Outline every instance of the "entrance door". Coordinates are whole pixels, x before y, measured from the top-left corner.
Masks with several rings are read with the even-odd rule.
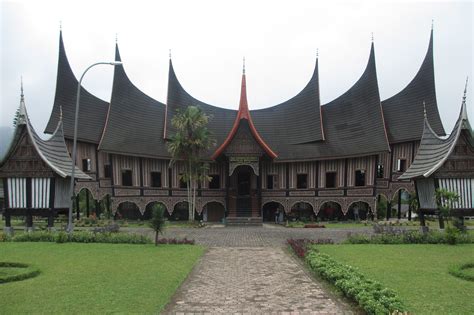
[[[248,196],[250,195],[251,181],[251,174],[248,170],[244,169],[239,171],[237,180],[238,188],[238,195],[241,196]]]

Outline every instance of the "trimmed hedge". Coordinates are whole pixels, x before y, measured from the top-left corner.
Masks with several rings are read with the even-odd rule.
[[[62,232],[40,232],[24,233],[18,234],[12,237],[7,237],[3,239],[3,241],[24,242],[48,242],[65,243],[69,242],[86,243],[98,243],[131,244],[149,244],[153,242],[150,239],[144,235],[119,233],[95,233],[84,231],[80,231],[70,234],[60,231]]]
[[[378,234],[370,236],[361,234],[349,235],[345,242],[351,244],[461,244],[474,243],[474,236],[466,233],[450,233],[435,231],[431,231],[427,233],[422,233],[418,231],[407,231],[400,234]]]
[[[312,270],[328,281],[333,284],[343,292],[345,296],[355,301],[369,314],[391,314],[408,311],[407,309],[396,293],[392,290],[384,287],[378,282],[367,278],[356,269],[350,266],[339,263],[326,254],[319,253],[315,248],[310,248],[306,256],[306,261]]]
[[[465,273],[464,269],[474,269],[474,263],[464,263],[466,264],[455,265],[450,267],[449,270],[449,274],[450,274],[461,279],[474,282],[474,275],[472,275]]]
[[[18,268],[25,269],[25,272],[19,273],[20,274],[8,275],[1,275],[0,273],[0,283],[4,283],[16,281],[19,281],[27,279],[32,278],[40,274],[40,270],[31,266],[27,264],[14,262],[0,262],[0,268],[4,267],[9,268]]]

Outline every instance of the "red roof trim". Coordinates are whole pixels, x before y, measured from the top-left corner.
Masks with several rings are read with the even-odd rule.
[[[211,158],[215,160],[218,157],[222,154],[226,147],[230,144],[236,133],[239,127],[241,119],[247,119],[249,124],[250,130],[252,134],[257,142],[268,155],[273,159],[277,157],[277,155],[265,142],[261,137],[255,127],[252,120],[248,107],[247,97],[246,90],[246,79],[245,74],[242,75],[241,94],[239,108],[237,115],[232,128],[227,137],[224,141],[217,149]]]

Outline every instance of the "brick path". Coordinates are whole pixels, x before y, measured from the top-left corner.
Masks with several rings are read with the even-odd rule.
[[[321,288],[304,270],[300,264],[281,247],[261,248],[234,248],[213,247],[208,250],[186,281],[180,288],[163,313],[168,314],[213,314],[217,313],[236,314],[347,314],[352,314],[351,309],[327,295]]]

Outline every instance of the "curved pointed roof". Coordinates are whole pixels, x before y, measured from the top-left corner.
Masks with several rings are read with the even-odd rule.
[[[231,142],[238,130],[242,120],[246,120],[248,122],[248,126],[252,135],[258,144],[269,157],[273,159],[277,157],[275,153],[262,138],[255,127],[248,106],[246,87],[246,82],[245,67],[242,74],[241,91],[239,106],[239,109],[232,128],[226,138],[213,154],[211,159],[215,159],[223,153],[225,149]]]
[[[104,131],[98,149],[112,153],[153,157],[169,157],[165,142],[162,136],[163,128],[164,130],[165,105],[148,96],[138,89],[129,79],[124,69],[123,65],[116,65],[114,71],[114,75],[111,100]],[[118,45],[116,45],[115,61],[121,61]]]
[[[424,117],[422,104],[425,102],[427,115],[430,124],[437,135],[443,136],[445,133],[438,111],[436,96],[434,71],[433,50],[433,30],[431,30],[430,38],[427,52],[423,62],[418,72],[411,82],[401,91],[397,94],[381,102],[382,103],[389,141],[392,143],[419,140],[423,133],[423,123]]]
[[[59,122],[60,110],[61,105],[63,110],[64,130],[64,134],[65,138],[72,139],[74,134],[74,119],[78,82],[72,70],[68,61],[63,42],[62,32],[60,30],[58,67],[55,98],[51,115],[44,133],[52,134]],[[108,108],[108,103],[94,96],[82,87],[81,90],[80,107],[78,123],[81,128],[78,128],[77,140],[93,143],[99,143],[106,117]]]
[[[316,143],[294,144],[281,142],[278,134],[269,141],[271,146],[276,146],[276,151],[281,152],[278,159],[285,160],[308,160],[338,158],[369,155],[390,151],[386,133],[380,99],[377,79],[374,46],[372,42],[368,63],[364,72],[356,83],[342,95],[325,105],[321,105],[325,140]]]
[[[22,138],[22,134],[26,132],[33,146],[40,157],[56,174],[64,178],[71,176],[71,170],[72,160],[69,154],[64,138],[62,117],[60,115],[58,123],[51,137],[46,140],[40,138],[31,124],[27,112],[24,100],[23,93],[22,93],[20,102],[19,115],[12,142],[8,151],[4,158],[0,163],[0,169],[15,151],[19,140]],[[78,179],[92,179],[76,166],[75,167],[75,178]]]
[[[427,178],[440,168],[449,157],[453,151],[460,136],[464,129],[466,132],[468,142],[472,147],[474,143],[473,138],[472,130],[468,119],[465,100],[465,96],[464,96],[459,116],[451,133],[447,138],[443,138],[439,137],[430,124],[427,117],[424,118],[424,129],[419,148],[413,162],[403,175],[398,178],[402,179]]]

